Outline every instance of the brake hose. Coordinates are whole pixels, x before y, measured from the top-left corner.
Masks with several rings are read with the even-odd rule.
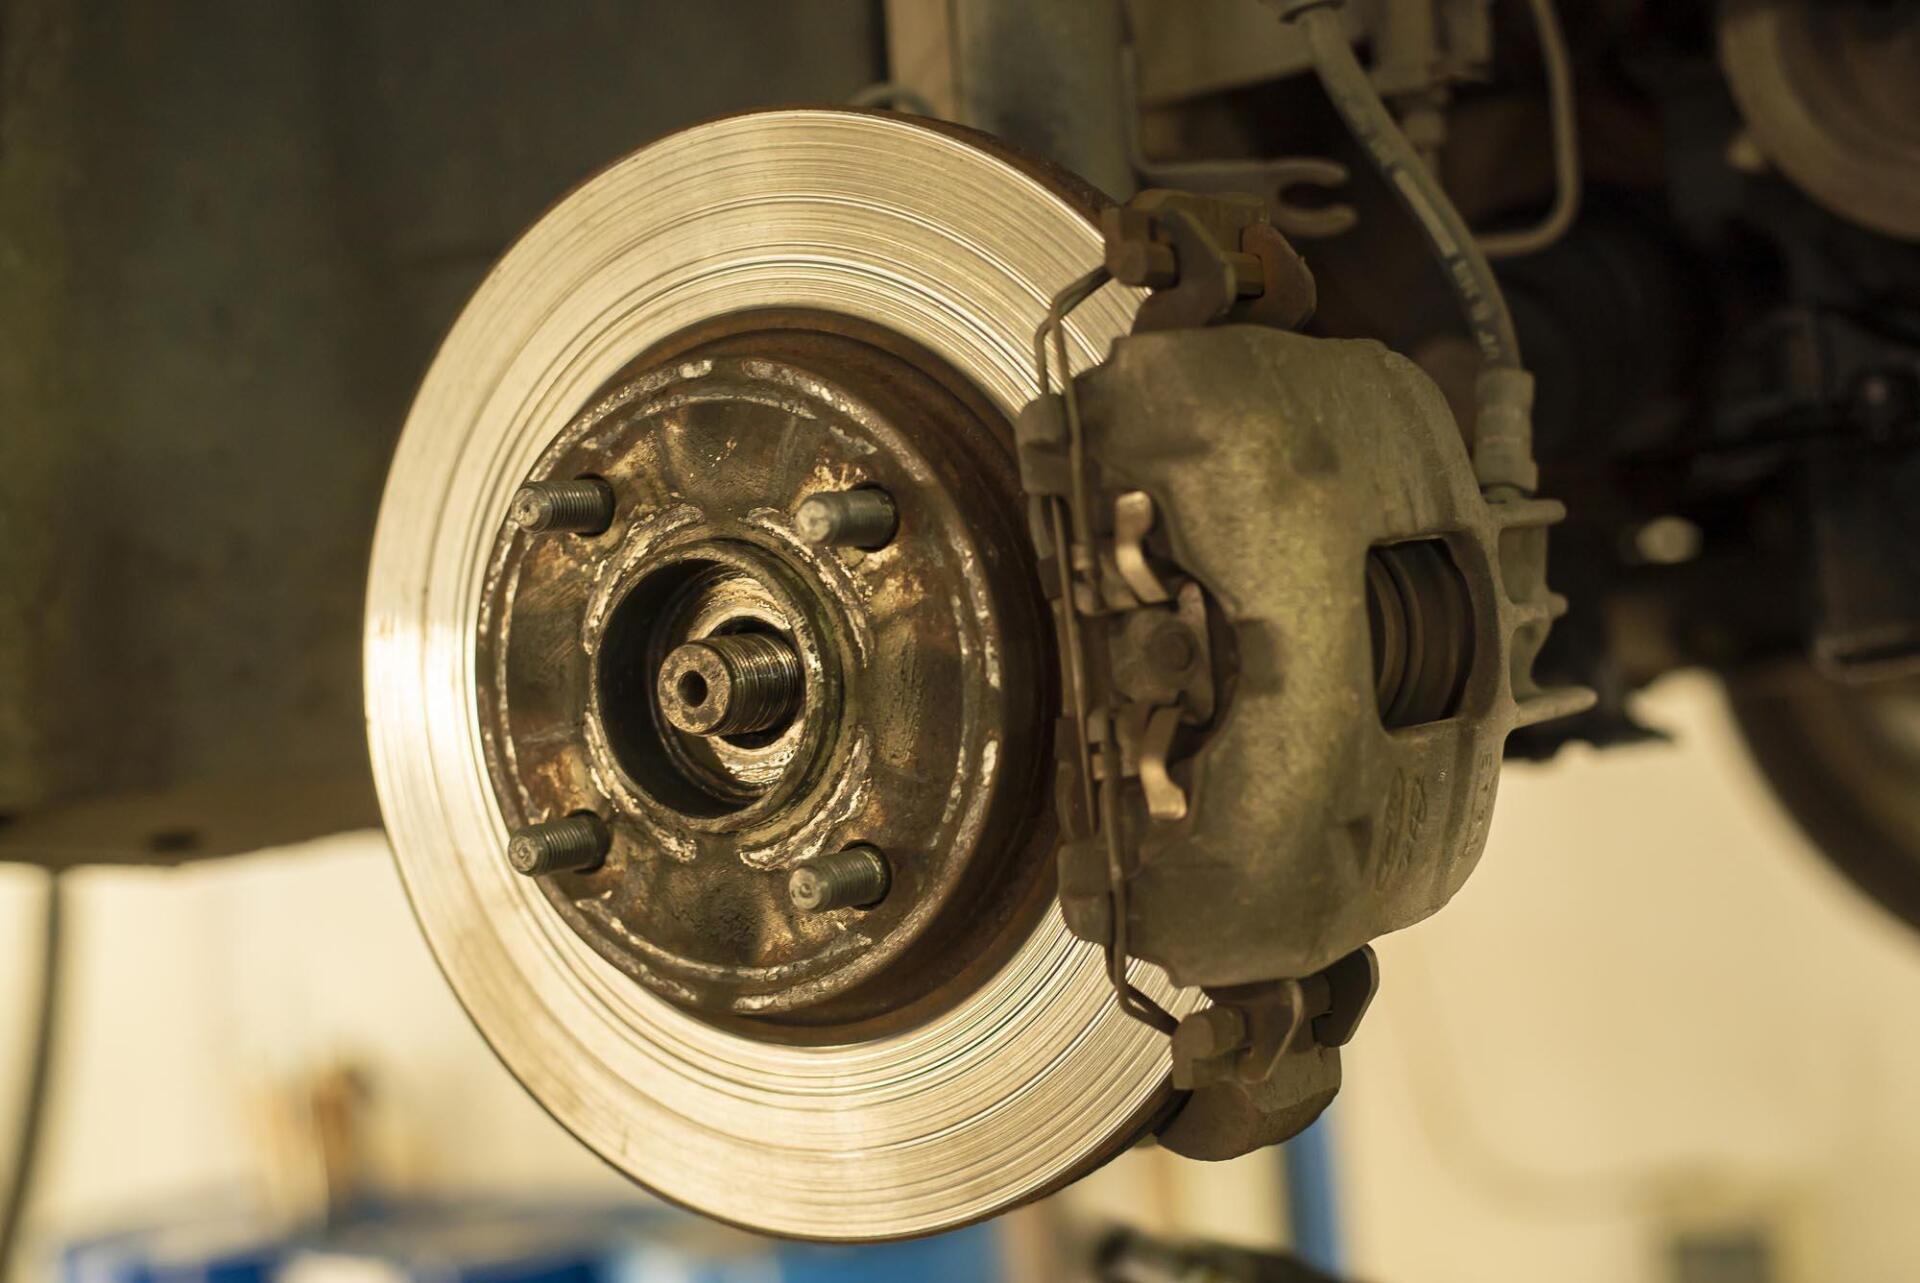
[[[1477,413],[1473,429],[1473,463],[1483,490],[1531,493],[1538,481],[1531,454],[1532,379],[1522,365],[1517,334],[1503,294],[1482,247],[1442,187],[1395,122],[1354,53],[1339,15],[1345,0],[1270,0],[1282,20],[1299,30],[1306,42],[1316,74],[1334,107],[1381,176],[1421,229],[1460,305],[1469,330],[1483,357],[1483,368],[1476,390]]]

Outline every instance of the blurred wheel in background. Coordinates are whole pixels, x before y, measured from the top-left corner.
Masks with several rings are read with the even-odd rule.
[[[1734,714],[1759,766],[1793,817],[1832,864],[1860,889],[1916,929],[1920,929],[1920,677],[1856,687],[1843,685],[1804,667],[1776,680],[1730,686]]]

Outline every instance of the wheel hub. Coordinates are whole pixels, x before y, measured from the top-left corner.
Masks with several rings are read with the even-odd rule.
[[[486,589],[487,613],[500,624],[480,637],[480,715],[502,812],[519,825],[590,811],[609,821],[612,846],[598,867],[551,876],[543,888],[569,925],[619,968],[665,997],[701,1012],[816,1024],[869,1020],[928,998],[1046,876],[1051,833],[1040,817],[1049,657],[1030,553],[1021,536],[1009,424],[928,354],[838,317],[788,314],[738,318],[676,338],[612,382],[562,429],[526,479],[534,488],[586,478],[612,496],[611,520],[597,533],[556,533],[503,524]],[[801,908],[787,891],[794,869],[857,844],[882,852],[891,876],[885,899],[863,907]],[[837,541],[821,507],[850,494],[887,508],[898,528],[878,548]]]

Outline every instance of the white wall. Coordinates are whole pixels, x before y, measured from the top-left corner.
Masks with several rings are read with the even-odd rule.
[[[1671,679],[1645,701],[1647,718],[1681,735],[1681,744],[1569,755],[1548,767],[1508,769],[1485,862],[1452,906],[1429,923],[1381,942],[1383,992],[1350,1052],[1342,1108],[1344,1197],[1355,1269],[1384,1281],[1663,1279],[1658,1249],[1670,1226],[1757,1219],[1776,1225],[1789,1258],[1781,1283],[1920,1279],[1920,941],[1865,901],[1814,857],[1753,772],[1710,681]]]
[[[390,1169],[423,1188],[632,1200],[639,1194],[564,1134],[497,1064],[445,987],[415,927],[380,835],[358,833],[291,851],[174,871],[79,872],[69,880],[69,971],[43,1177],[33,1219],[42,1242],[109,1228],[167,1205],[254,1201],[287,1185],[287,1113],[300,1100],[293,1082],[319,1066],[351,1062],[370,1068],[376,1088],[374,1141]],[[12,943],[0,973],[10,1048],[30,972],[21,956],[36,897],[31,878],[16,874],[0,884],[7,911],[0,925]],[[12,1139],[17,1079],[10,1064],[0,1075],[0,1144]]]
[[[1670,1223],[1765,1215],[1777,1223],[1795,1268],[1780,1283],[1920,1278],[1920,1109],[1920,945],[1855,896],[1807,852],[1748,768],[1709,682],[1687,678],[1658,689],[1646,711],[1684,741],[1509,770],[1485,863],[1454,906],[1431,923],[1382,942],[1383,993],[1350,1052],[1336,1130],[1351,1267],[1379,1283],[1661,1280],[1658,1246]],[[105,1224],[151,1203],[257,1186],[275,1163],[270,1084],[333,1058],[375,1069],[393,1165],[423,1184],[631,1198],[627,1187],[555,1127],[499,1068],[446,992],[417,934],[378,837],[358,834],[287,853],[175,872],[97,872],[74,878],[71,987],[38,1224],[57,1233]],[[1265,1156],[1226,1170],[1134,1153],[1080,1195],[1080,1206],[1138,1209],[1149,1226],[1269,1241],[1279,1190]],[[31,929],[33,874],[0,873],[0,1145],[10,1138]]]

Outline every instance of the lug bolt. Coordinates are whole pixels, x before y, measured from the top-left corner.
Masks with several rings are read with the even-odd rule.
[[[803,674],[799,658],[783,638],[763,633],[719,634],[684,644],[669,653],[657,676],[656,695],[662,713],[670,724],[687,733],[708,736],[741,734],[773,728],[792,717],[803,690]]]
[[[823,912],[847,907],[866,908],[877,904],[886,897],[891,881],[890,868],[883,854],[873,846],[861,844],[804,863],[794,868],[788,880],[788,898],[795,909],[808,913]]]
[[[527,482],[517,490],[510,503],[509,520],[519,528],[530,533],[567,532],[581,534],[597,534],[605,531],[612,522],[615,511],[615,497],[611,487],[604,481],[589,477],[570,480]]]
[[[604,821],[589,811],[521,829],[510,837],[507,849],[507,860],[517,872],[527,876],[538,876],[563,871],[588,871],[601,865],[611,845],[611,833]]]
[[[795,511],[795,524],[803,539],[817,546],[848,546],[869,549],[878,549],[893,539],[898,523],[897,509],[887,492],[877,488],[862,487],[849,490],[810,495],[800,503]]]

